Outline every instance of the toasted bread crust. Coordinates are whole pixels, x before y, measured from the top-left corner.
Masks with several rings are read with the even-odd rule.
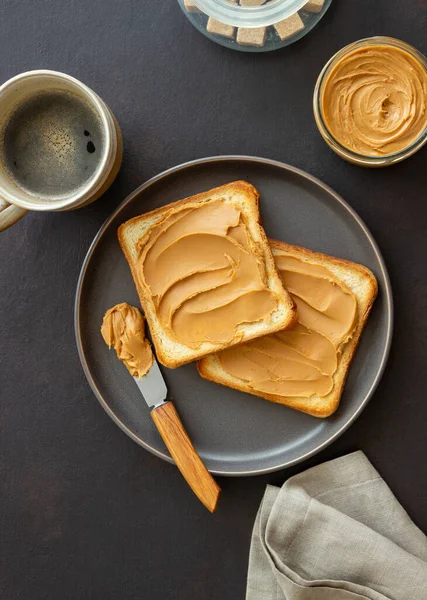
[[[372,288],[370,293],[375,295],[372,301],[374,301],[378,291],[378,283],[372,271],[367,267],[349,260],[330,256],[326,254],[295,245],[291,245],[283,241],[268,238],[268,241],[273,251],[276,250],[282,253],[289,253],[293,254],[298,253],[300,259],[304,259],[310,262],[326,263],[332,265],[336,265],[357,272],[368,279]]]
[[[149,218],[164,214],[165,211],[179,207],[189,203],[202,203],[210,200],[211,196],[219,192],[226,193],[230,191],[235,192],[240,192],[252,197],[258,208],[259,204],[260,195],[257,189],[253,185],[241,180],[213,188],[204,192],[178,200],[174,202],[159,207],[153,210],[134,217],[119,226],[117,233],[120,244],[124,241],[123,234],[124,230],[130,225],[137,223],[139,221],[145,221]],[[260,215],[257,223],[261,224]]]
[[[327,396],[306,398],[296,397],[285,397],[278,395],[257,392],[248,388],[244,381],[230,375],[224,371],[217,356],[213,354],[197,362],[198,373],[204,378],[215,383],[224,385],[298,410],[323,419],[333,414],[339,405],[351,363],[370,312],[378,291],[377,280],[371,271],[365,266],[346,260],[328,256],[328,255],[285,243],[277,240],[269,240],[273,253],[282,254],[288,254],[309,262],[340,267],[358,274],[363,277],[366,287],[363,308],[358,298],[358,305],[360,310],[358,317],[358,324],[351,339],[344,349],[339,366],[334,376],[334,388]]]
[[[170,368],[175,368],[198,359],[210,353],[220,351],[227,348],[231,344],[203,343],[200,349],[189,349],[185,358],[166,351],[162,335],[165,335],[159,323],[150,292],[141,285],[138,279],[136,271],[136,265],[126,237],[126,232],[130,228],[147,222],[152,221],[147,231],[169,210],[189,204],[196,204],[210,201],[214,195],[239,194],[243,195],[247,198],[248,206],[248,214],[242,212],[244,220],[250,218],[252,225],[257,227],[257,232],[260,238],[260,243],[254,239],[262,251],[269,279],[280,291],[280,299],[286,309],[286,317],[280,320],[280,324],[271,324],[268,332],[253,334],[249,333],[244,336],[240,343],[280,330],[292,327],[297,322],[297,312],[293,300],[283,286],[265,233],[262,227],[259,209],[259,194],[255,187],[244,181],[236,181],[174,202],[128,220],[118,228],[118,237],[119,243],[129,265],[142,307],[143,307],[155,348],[158,360],[164,365]]]

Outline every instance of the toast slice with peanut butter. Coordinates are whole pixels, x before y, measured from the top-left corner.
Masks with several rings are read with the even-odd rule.
[[[260,222],[259,194],[253,186],[243,181],[236,181],[159,208],[130,220],[121,225],[118,231],[119,242],[128,262],[150,330],[158,359],[167,367],[174,368],[207,355],[273,332],[292,327],[296,321],[296,310],[294,302],[282,283],[266,236]]]
[[[272,334],[203,358],[197,364],[201,376],[208,380],[288,406],[317,417],[328,417],[338,408],[351,362],[377,293],[377,281],[370,270],[359,264],[339,259],[270,239],[273,255],[283,282],[297,305],[298,322],[292,329]]]

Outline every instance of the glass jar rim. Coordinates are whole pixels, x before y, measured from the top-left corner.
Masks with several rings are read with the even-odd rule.
[[[295,14],[307,4],[308,0],[271,0],[266,4],[258,6],[241,6],[225,0],[193,0],[195,5],[201,10],[209,16],[225,24],[238,27],[243,27],[252,28],[273,25]]]
[[[427,141],[427,125],[416,140],[401,150],[391,153],[378,156],[367,155],[356,152],[343,145],[332,133],[326,123],[324,117],[321,104],[321,100],[323,89],[323,85],[331,70],[340,59],[360,47],[372,45],[377,45],[392,46],[407,52],[421,64],[427,73],[427,57],[411,45],[399,39],[386,36],[374,36],[366,38],[362,38],[343,47],[328,60],[322,69],[316,82],[313,98],[313,107],[315,120],[320,132],[324,138],[332,148],[337,150],[339,155],[357,164],[373,166],[378,166],[398,162],[410,156],[420,149]]]

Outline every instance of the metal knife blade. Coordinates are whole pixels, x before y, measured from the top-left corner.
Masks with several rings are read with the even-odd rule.
[[[133,377],[141,393],[149,407],[157,407],[165,403],[167,395],[167,388],[156,359],[155,358],[152,366],[147,374],[141,378]]]

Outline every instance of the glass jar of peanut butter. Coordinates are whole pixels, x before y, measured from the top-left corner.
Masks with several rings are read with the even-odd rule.
[[[313,106],[316,123],[323,138],[338,155],[348,161],[361,166],[374,167],[387,166],[401,161],[415,153],[427,142],[427,58],[414,48],[402,41],[387,37],[371,37],[348,45],[331,58],[320,73],[314,90]]]
[[[191,23],[205,36],[219,44],[232,49],[249,52],[262,52],[274,50],[288,45],[302,38],[319,22],[331,4],[331,0],[178,0],[180,6]]]

